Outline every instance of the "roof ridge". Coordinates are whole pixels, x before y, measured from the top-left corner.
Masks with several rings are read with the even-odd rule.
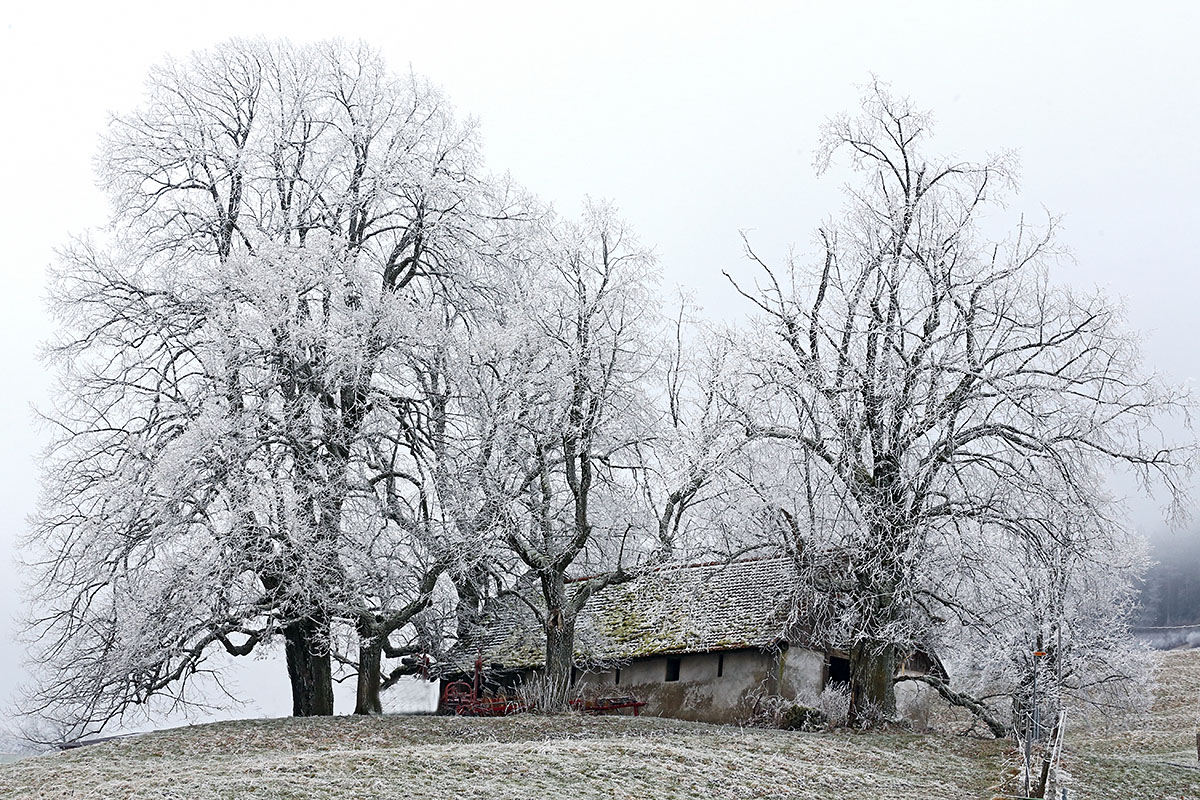
[[[729,560],[718,560],[690,563],[669,563],[650,568],[640,574],[648,574],[691,569],[698,569],[713,566],[729,566],[770,561],[788,561],[788,555],[771,555],[769,556],[758,556]],[[597,578],[609,573],[598,573],[590,575],[575,577],[569,577],[565,578],[565,583],[577,583]]]

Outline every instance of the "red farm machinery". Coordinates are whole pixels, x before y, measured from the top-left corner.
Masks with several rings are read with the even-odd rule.
[[[446,713],[462,716],[494,717],[532,711],[536,705],[533,701],[502,693],[490,693],[484,687],[482,657],[477,657],[472,681],[455,681],[447,684],[443,691],[440,706]],[[629,708],[636,717],[647,703],[627,695],[616,696],[605,696],[592,699],[577,698],[570,701],[570,708],[583,713],[594,714],[615,713]]]

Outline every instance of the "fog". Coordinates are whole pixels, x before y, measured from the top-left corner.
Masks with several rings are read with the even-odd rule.
[[[645,242],[654,243],[668,286],[687,286],[712,317],[743,314],[720,271],[744,269],[739,231],[746,230],[763,256],[778,261],[792,245],[807,253],[817,224],[838,209],[839,177],[816,178],[810,164],[818,129],[825,117],[854,108],[860,85],[875,74],[935,113],[937,149],[969,158],[1012,147],[1022,157],[1022,190],[997,223],[1063,213],[1063,241],[1071,251],[1055,278],[1080,287],[1097,287],[1125,303],[1130,334],[1141,337],[1146,364],[1178,382],[1194,385],[1198,369],[1194,310],[1200,291],[1194,236],[1200,171],[1197,32],[1200,8],[1191,4],[857,3],[836,11],[789,3],[722,4],[406,3],[326,5],[209,2],[201,4],[96,4],[67,10],[23,4],[0,17],[0,161],[4,279],[0,327],[5,359],[0,458],[0,616],[7,645],[0,650],[0,695],[9,695],[19,683],[22,645],[13,641],[21,575],[14,548],[37,497],[35,458],[47,438],[30,411],[51,391],[35,354],[53,326],[41,299],[54,248],[105,219],[104,197],[93,182],[91,158],[109,112],[136,107],[147,69],[169,53],[180,57],[233,36],[362,38],[382,50],[394,70],[414,69],[441,85],[460,111],[480,120],[488,163],[570,213],[586,195],[613,199]],[[235,688],[252,703],[224,714],[285,714],[290,711],[282,665],[259,661],[234,672]],[[1161,497],[1129,502],[1134,525],[1154,538],[1165,556],[1195,551],[1195,524],[1171,530],[1161,511]],[[1133,495],[1135,487],[1124,476],[1113,476],[1114,492]]]

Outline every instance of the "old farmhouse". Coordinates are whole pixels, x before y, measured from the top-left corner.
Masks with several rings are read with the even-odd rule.
[[[818,695],[826,684],[849,681],[849,664],[845,653],[816,645],[795,613],[798,582],[792,563],[786,557],[664,567],[630,582],[607,587],[591,598],[577,621],[574,684],[579,695],[628,694],[646,702],[645,713],[706,722],[738,722],[753,712],[756,698],[773,695],[802,700]],[[516,597],[490,604],[479,627],[451,650],[441,669],[443,683],[469,676],[480,658],[490,686],[514,692],[539,674],[544,660],[544,635],[531,609]],[[915,656],[900,668],[924,671],[932,664],[927,656]]]

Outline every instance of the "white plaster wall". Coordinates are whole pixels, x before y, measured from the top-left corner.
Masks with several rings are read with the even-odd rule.
[[[925,684],[915,681],[902,681],[894,685],[895,691],[897,710],[900,717],[909,721],[918,730],[926,730],[930,728],[933,709],[939,707],[941,702],[940,697],[935,689]]]
[[[720,653],[685,654],[680,656],[679,681],[666,682],[666,656],[642,659],[622,665],[620,669],[620,683],[615,685],[613,669],[589,673],[580,678],[584,686],[632,695],[649,704],[641,713],[710,722],[736,722],[745,716],[747,709],[746,697],[751,694],[773,691],[778,669],[774,654],[753,650],[739,650]],[[717,676],[718,664],[722,665],[722,676]]]
[[[580,683],[588,689],[633,695],[649,704],[642,713],[711,722],[737,722],[744,718],[749,709],[749,696],[780,693],[788,697],[820,693],[824,676],[824,654],[800,647],[794,647],[777,653],[751,649],[680,655],[679,681],[666,682],[666,656],[641,659],[620,666],[620,683],[615,683],[615,671],[611,669],[580,675]],[[718,664],[722,674],[718,677]]]
[[[679,681],[702,681],[717,680],[717,669],[720,656],[714,652],[681,656]]]
[[[814,698],[821,693],[823,686],[825,662],[825,654],[804,648],[794,646],[780,653],[779,694],[789,698]]]
[[[660,657],[633,661],[621,667],[621,687],[635,685],[663,683],[665,679],[666,658]]]

